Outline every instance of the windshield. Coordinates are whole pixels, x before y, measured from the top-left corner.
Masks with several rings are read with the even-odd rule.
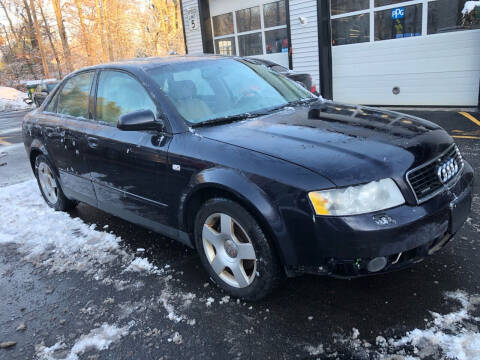
[[[315,96],[296,83],[270,70],[265,66],[251,63],[243,60],[227,58],[218,60],[206,60],[164,65],[150,71],[150,74],[161,89],[168,97],[187,122],[193,124],[243,115],[247,116],[286,106],[291,103],[317,98]]]

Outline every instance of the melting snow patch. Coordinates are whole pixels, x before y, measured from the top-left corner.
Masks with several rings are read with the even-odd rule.
[[[464,7],[462,11],[462,14],[465,16],[471,13],[477,6],[480,7],[480,1],[467,1],[464,5]]]
[[[66,357],[61,360],[78,360],[80,355],[89,350],[95,349],[99,351],[107,349],[111,343],[117,341],[128,334],[131,326],[135,323],[132,321],[126,327],[118,328],[117,326],[104,323],[101,327],[91,330],[89,334],[81,336],[75,343]],[[54,356],[55,352],[61,349],[65,349],[66,345],[62,342],[59,342],[50,347],[46,347],[42,345],[36,347],[37,357],[42,360],[55,360],[59,358]]]
[[[129,272],[145,272],[153,274],[158,274],[162,272],[162,271],[158,269],[158,267],[152,264],[145,258],[140,258],[136,257],[124,271]]]
[[[78,218],[71,218],[67,213],[56,211],[48,207],[40,194],[36,181],[32,180],[0,189],[0,211],[2,218],[0,225],[0,244],[13,243],[18,244],[18,250],[24,254],[24,259],[33,263],[50,266],[52,272],[62,272],[72,270],[84,271],[101,276],[101,272],[97,268],[111,262],[119,257],[126,261],[132,258],[125,251],[121,250],[119,245],[120,239],[112,234],[95,230],[95,225],[88,225]]]
[[[23,100],[29,96],[27,94],[10,87],[4,87],[0,86],[0,111],[16,110],[27,109],[32,107],[26,104]]]
[[[456,360],[480,360],[480,334],[478,328],[480,324],[480,319],[472,314],[480,303],[480,296],[469,295],[462,291],[458,291],[445,293],[445,298],[459,303],[461,308],[446,314],[430,312],[433,319],[427,322],[427,329],[415,329],[396,339],[391,338],[387,340],[382,336],[377,336],[375,340],[376,345],[372,345],[365,341],[360,339],[358,330],[354,328],[352,337],[340,338],[338,342],[344,345],[348,349],[356,354],[362,354],[367,358],[372,358],[385,360],[402,359],[417,359],[434,358]],[[312,347],[305,349],[311,354]]]
[[[305,348],[308,353],[312,356],[316,356],[320,355],[324,353],[324,349],[322,344],[319,345],[315,347],[313,346],[308,346]]]

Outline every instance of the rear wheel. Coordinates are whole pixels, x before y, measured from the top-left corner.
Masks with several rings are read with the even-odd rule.
[[[57,178],[48,159],[43,155],[38,155],[35,160],[35,175],[42,195],[47,204],[52,208],[59,211],[67,211],[72,209],[79,203],[66,198],[61,189]]]
[[[281,269],[271,246],[263,231],[255,219],[240,205],[230,200],[222,198],[216,198],[208,201],[202,206],[196,217],[195,228],[195,241],[202,263],[215,283],[231,295],[248,300],[259,300],[271,292],[280,282],[282,278]]]

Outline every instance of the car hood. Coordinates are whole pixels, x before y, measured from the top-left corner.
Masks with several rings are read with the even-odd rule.
[[[402,183],[406,171],[434,157],[446,149],[452,142],[451,137],[440,127],[428,121],[396,112],[330,102],[318,102],[310,106],[306,105],[289,108],[264,116],[233,123],[196,129],[200,134],[208,138],[266,154],[307,168],[325,177],[338,186],[346,186],[391,177]]]

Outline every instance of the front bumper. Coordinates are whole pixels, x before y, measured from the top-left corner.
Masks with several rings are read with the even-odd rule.
[[[420,261],[442,248],[460,228],[468,217],[471,205],[473,185],[473,168],[466,162],[461,176],[451,188],[444,191],[428,201],[417,206],[405,205],[371,214],[340,217],[315,217],[314,229],[316,237],[315,249],[311,252],[315,257],[309,256],[302,259],[301,266],[295,267],[294,272],[324,274],[339,277],[354,277],[398,270]],[[380,257],[386,258],[386,265],[380,270],[372,272],[367,267],[371,260]]]

